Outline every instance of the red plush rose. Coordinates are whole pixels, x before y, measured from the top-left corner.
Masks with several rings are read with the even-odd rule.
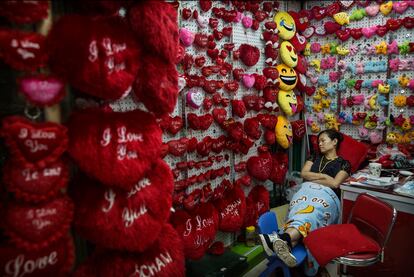
[[[27,251],[15,247],[17,246],[10,244],[4,244],[0,245],[0,276],[32,276],[36,277],[49,276],[66,276],[71,270],[74,264],[75,258],[73,240],[68,234],[58,241],[44,248],[34,251],[33,250]]]
[[[172,173],[169,167],[163,160],[159,159],[150,171],[147,172],[146,177],[135,183],[133,187],[128,191],[116,189],[106,188],[95,181],[87,178],[83,178],[77,181],[74,191],[75,213],[75,220],[74,225],[79,234],[91,241],[106,248],[141,252],[147,250],[160,235],[161,229],[164,224],[168,219],[172,202],[173,180]]]
[[[176,232],[171,225],[165,224],[161,230],[161,234],[158,239],[149,249],[142,253],[120,252],[103,250],[95,252],[95,254],[75,272],[75,277],[87,277],[134,276],[147,276],[170,277],[180,277],[185,276],[185,263],[182,242]],[[140,237],[142,241],[146,237]]]
[[[50,68],[58,75],[66,79],[76,88],[83,92],[105,100],[114,100],[126,96],[131,90],[133,82],[140,67],[140,47],[128,25],[118,17],[90,17],[75,15],[67,15],[60,18],[54,25],[48,36],[47,46],[50,57]]]
[[[96,109],[91,109],[72,113],[68,123],[69,135],[69,147],[68,152],[76,162],[80,169],[108,186],[117,187],[129,190],[142,178],[151,165],[161,154],[161,138],[162,132],[152,115],[139,110],[127,112],[107,112]]]
[[[45,67],[48,57],[45,48],[45,38],[43,35],[33,32],[26,32],[17,30],[1,29],[0,32],[0,58],[4,60],[9,65],[14,69],[21,70],[34,71],[41,67]]]
[[[219,213],[219,230],[226,232],[234,232],[239,230],[242,226],[244,221],[244,217],[246,212],[246,199],[243,191],[239,186],[234,186],[234,188],[230,190],[227,190],[222,198],[215,201],[214,204]]]
[[[186,258],[196,260],[201,258],[214,240],[218,229],[219,220],[218,213],[214,206],[210,203],[206,203],[197,206],[193,211],[188,212],[184,210],[177,210],[171,217],[171,222],[177,231],[183,242],[185,256]]]
[[[52,243],[63,237],[68,231],[73,214],[73,204],[69,197],[64,196],[57,198],[48,202],[44,202],[36,205],[16,202],[8,202],[5,212],[4,218],[5,232],[11,239],[11,240],[17,247],[36,251],[42,248],[48,247]]]
[[[66,187],[68,179],[68,167],[65,162],[58,160],[44,167],[27,168],[18,166],[10,162],[5,165],[3,169],[3,181],[8,191],[14,193],[17,199],[21,199],[27,202],[32,202],[36,203],[50,199],[58,194],[61,189]]]
[[[65,126],[54,123],[38,123],[32,122],[23,117],[15,116],[11,116],[3,119],[2,136],[5,138],[6,144],[10,149],[12,161],[23,167],[43,167],[54,162],[66,151],[68,142],[67,131]]]

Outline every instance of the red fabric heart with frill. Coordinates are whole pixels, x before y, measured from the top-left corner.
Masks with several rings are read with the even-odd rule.
[[[27,32],[16,30],[0,29],[0,57],[9,65],[14,69],[19,70],[34,71],[46,65],[48,57],[44,46],[45,42],[45,36],[32,32]]]
[[[85,93],[106,100],[114,100],[125,96],[130,92],[140,66],[140,47],[126,22],[117,17],[91,17],[76,15],[65,15],[56,22],[48,36],[47,43],[47,49],[50,56],[49,65],[53,72],[67,80],[76,88]]]
[[[70,272],[74,264],[75,258],[73,239],[69,236],[64,236],[63,238],[47,247],[34,251],[33,250],[27,251],[15,247],[17,246],[10,244],[6,244],[0,245],[0,276],[31,276],[35,277],[52,276],[64,276]]]
[[[205,252],[214,240],[218,229],[219,221],[218,213],[214,206],[210,203],[206,203],[197,206],[193,211],[189,212],[183,210],[179,210],[174,213],[171,218],[171,222],[179,234],[183,241],[185,258],[196,260],[202,258]]]
[[[68,122],[69,136],[69,145],[68,152],[77,163],[81,170],[105,184],[112,187],[119,187],[126,190],[130,190],[144,175],[147,170],[150,169],[151,164],[161,153],[161,139],[162,133],[153,116],[140,110],[125,112],[108,112],[95,109],[91,109],[72,113]]]
[[[56,161],[62,154],[66,150],[68,141],[66,127],[55,123],[34,123],[22,117],[16,116],[11,116],[3,119],[3,123],[2,134],[11,153],[11,159],[18,164],[25,167],[33,167],[37,166],[42,167]]]
[[[73,216],[73,204],[69,197],[63,196],[47,202],[41,203],[36,205],[16,202],[9,202],[6,207],[4,219],[5,225],[5,233],[10,236],[11,240],[17,247],[35,251],[42,248],[47,247],[52,243],[60,239],[63,235],[67,233]]]
[[[130,276],[147,276],[170,277],[180,277],[185,276],[185,260],[183,250],[182,242],[176,232],[170,224],[165,224],[162,229],[162,234],[156,242],[147,251],[140,253],[120,252],[103,250],[95,252],[93,256],[77,269],[74,276],[79,277],[88,277]]]
[[[172,204],[173,180],[172,172],[169,167],[163,160],[159,159],[147,173],[145,177],[135,184],[130,190],[126,191],[116,189],[106,188],[94,180],[84,177],[77,180],[73,195],[75,206],[75,217],[74,226],[80,235],[93,242],[111,249],[125,250],[135,252],[141,252],[147,250],[159,236],[162,227],[169,217]]]
[[[66,187],[68,180],[68,167],[66,163],[60,160],[59,160],[41,168],[38,167],[32,168],[19,167],[10,162],[5,165],[3,171],[3,180],[7,190],[15,194],[15,197],[22,200],[35,203],[48,200],[57,195],[62,188]]]
[[[214,204],[216,208],[219,212],[219,230],[226,232],[234,232],[239,230],[242,226],[244,221],[244,217],[246,212],[246,199],[243,190],[238,186],[234,186],[234,188],[225,192],[224,197],[215,201]]]

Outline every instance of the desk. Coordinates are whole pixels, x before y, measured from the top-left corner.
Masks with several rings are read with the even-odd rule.
[[[347,184],[340,185],[341,193],[341,201],[342,221],[346,222],[353,204],[359,193],[367,192],[391,204],[398,211],[397,215],[397,219],[389,240],[385,249],[385,258],[384,263],[378,263],[372,266],[364,268],[350,267],[346,268],[351,275],[358,276],[413,276],[414,266],[413,262],[414,240],[414,198],[397,194],[393,192],[392,188],[386,190],[367,187],[352,186]]]

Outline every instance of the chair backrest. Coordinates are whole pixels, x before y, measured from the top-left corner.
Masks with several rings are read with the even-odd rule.
[[[389,238],[391,231],[396,220],[397,212],[394,207],[376,197],[366,193],[363,193],[358,196],[351,211],[348,221],[348,223],[352,223],[356,225],[361,232],[375,240],[383,250]]]
[[[261,234],[270,234],[273,232],[277,232],[278,230],[278,226],[276,214],[272,212],[268,211],[261,215],[258,220],[258,225]]]

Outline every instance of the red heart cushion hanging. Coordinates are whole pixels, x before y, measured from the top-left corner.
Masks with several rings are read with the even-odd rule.
[[[268,153],[263,153],[265,154],[261,154],[258,156],[253,156],[248,159],[247,164],[247,170],[250,176],[251,176],[257,179],[257,180],[264,181],[268,179],[271,173],[272,169],[272,159],[270,154]]]
[[[33,104],[41,107],[54,105],[61,101],[65,94],[65,84],[60,80],[52,76],[39,75],[37,76],[27,76],[19,79],[19,88],[20,92],[24,95],[29,102]]]
[[[14,69],[21,70],[34,71],[41,67],[45,66],[48,58],[45,48],[45,36],[32,32],[27,32],[16,30],[0,29],[0,58],[4,60],[9,65]]]
[[[258,48],[254,46],[247,44],[242,44],[239,49],[240,53],[240,58],[243,63],[248,66],[254,66],[258,61],[260,57],[260,52]]]
[[[0,276],[29,276],[33,277],[54,276],[66,276],[71,270],[74,264],[75,258],[73,239],[68,235],[47,247],[34,251],[26,251],[15,247],[17,246],[10,244],[6,244],[0,245]]]
[[[301,141],[301,140],[305,134],[306,130],[305,121],[303,120],[298,120],[291,122],[291,123],[293,131],[293,136],[294,140],[298,142]]]
[[[142,1],[131,8],[128,14],[130,24],[138,39],[144,44],[146,52],[150,52],[155,55],[160,56],[168,63],[175,63],[178,47],[178,38],[177,11],[168,3],[161,1]]]
[[[159,159],[150,171],[147,172],[146,177],[137,182],[132,189],[128,191],[106,188],[94,180],[86,178],[81,178],[77,183],[74,191],[75,213],[75,220],[74,224],[80,235],[97,244],[105,246],[106,248],[141,252],[147,249],[157,238],[164,223],[168,220],[172,203],[173,181],[172,173],[169,167],[163,160]]]
[[[210,203],[206,203],[197,206],[193,211],[189,212],[182,210],[176,211],[171,217],[171,222],[177,231],[183,242],[185,256],[186,258],[195,260],[200,259],[213,241],[216,235],[218,229],[219,219],[218,213],[214,206]]]
[[[262,185],[256,185],[250,192],[246,200],[246,214],[243,226],[247,227],[248,226],[256,226],[257,224],[258,217],[269,210],[269,193],[267,189]]]
[[[112,276],[146,276],[169,277],[180,277],[185,276],[185,262],[182,243],[177,233],[170,224],[165,224],[162,229],[158,240],[147,250],[141,253],[135,253],[108,251],[97,252],[84,264],[75,272],[75,277],[88,277],[97,276],[101,277]]]
[[[29,167],[33,167],[37,166],[42,167],[55,161],[66,151],[68,140],[66,127],[55,123],[34,123],[22,117],[16,116],[11,116],[3,119],[3,123],[2,134],[11,153],[11,159],[22,166]]]
[[[139,69],[135,83],[134,81],[134,91],[139,100],[142,101],[148,110],[155,113],[156,115],[160,115],[173,112],[178,96],[178,74],[176,67],[173,63],[167,63],[157,56],[149,56],[145,55],[142,60],[142,64],[146,66]]]
[[[242,189],[238,186],[234,186],[233,190],[226,191],[224,197],[215,201],[214,205],[219,212],[219,230],[226,232],[234,232],[239,230],[242,226],[244,221],[244,217],[246,212],[246,201],[244,193]]]
[[[98,17],[94,18],[84,16],[68,15],[62,17],[54,24],[52,29],[48,36],[47,44],[48,52],[50,56],[50,68],[58,75],[66,79],[76,88],[83,92],[102,99],[109,100],[115,100],[127,95],[130,91],[140,65],[140,50],[139,46],[127,24],[118,17]]]
[[[286,174],[288,170],[288,155],[282,152],[278,152],[272,155],[272,170],[269,179],[275,183],[282,185],[284,184]]]
[[[69,136],[69,145],[68,152],[77,163],[81,170],[105,184],[109,186],[119,187],[129,191],[144,175],[151,165],[161,154],[161,138],[162,132],[152,115],[139,110],[122,113],[110,112],[106,112],[96,109],[91,109],[73,113],[68,122]]]
[[[19,24],[26,24],[35,23],[43,19],[47,18],[48,14],[49,4],[47,1],[2,1],[0,4],[0,16],[5,17],[10,21]]]
[[[48,202],[44,202],[36,205],[23,203],[9,202],[6,207],[4,219],[5,227],[5,232],[11,239],[17,247],[35,251],[42,248],[47,247],[52,243],[60,239],[63,235],[67,233],[73,216],[73,204],[69,197],[64,196],[57,198]]]
[[[55,196],[62,188],[66,187],[68,180],[68,166],[62,160],[58,160],[45,167],[41,168],[30,168],[20,167],[10,162],[5,165],[3,169],[3,180],[8,191],[14,193],[17,199],[21,199],[27,202],[34,202],[34,203],[50,199]]]

